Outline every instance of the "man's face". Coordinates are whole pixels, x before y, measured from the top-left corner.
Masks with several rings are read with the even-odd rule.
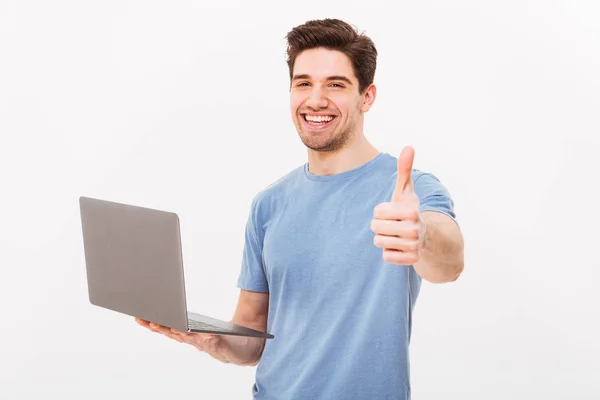
[[[290,99],[292,117],[301,139],[307,147],[316,151],[334,151],[344,147],[357,131],[357,127],[362,129],[363,115],[370,107],[374,98],[375,92],[374,85],[362,96],[359,91],[359,82],[355,75],[349,58],[339,51],[317,48],[302,52],[296,58],[291,82]]]

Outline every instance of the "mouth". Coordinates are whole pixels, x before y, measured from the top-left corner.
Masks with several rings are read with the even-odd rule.
[[[327,128],[333,124],[337,117],[334,115],[310,114],[301,114],[300,116],[303,123],[309,130],[322,130]]]

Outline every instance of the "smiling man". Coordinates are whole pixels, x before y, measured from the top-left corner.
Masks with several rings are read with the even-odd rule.
[[[238,284],[241,291],[233,322],[275,334],[274,340],[181,333],[143,321],[139,323],[181,342],[187,343],[223,362],[258,366],[252,394],[255,399],[410,399],[409,347],[413,312],[422,280],[439,283],[456,281],[463,269],[463,239],[455,219],[453,202],[447,190],[434,175],[413,168],[414,149],[406,147],[397,158],[376,149],[366,138],[363,130],[364,118],[376,99],[375,75],[377,52],[371,40],[343,21],[328,19],[306,22],[287,34],[291,116],[300,138],[307,150],[307,162],[290,172],[255,196],[247,222],[242,263]]]

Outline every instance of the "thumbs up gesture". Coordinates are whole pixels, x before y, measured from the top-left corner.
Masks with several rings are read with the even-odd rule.
[[[423,230],[424,224],[420,215],[420,201],[415,193],[411,175],[411,171],[413,167],[414,151],[412,147],[408,146],[403,149],[398,159],[398,173],[391,201],[377,205],[374,210],[374,218],[371,224],[371,229],[375,233],[374,242],[375,246],[383,249],[383,259],[387,262],[400,265],[412,265],[419,260],[419,253],[423,236]]]

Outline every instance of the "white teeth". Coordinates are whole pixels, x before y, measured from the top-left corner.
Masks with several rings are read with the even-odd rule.
[[[313,122],[329,122],[334,118],[331,116],[321,116],[305,115],[305,119],[308,121]]]

